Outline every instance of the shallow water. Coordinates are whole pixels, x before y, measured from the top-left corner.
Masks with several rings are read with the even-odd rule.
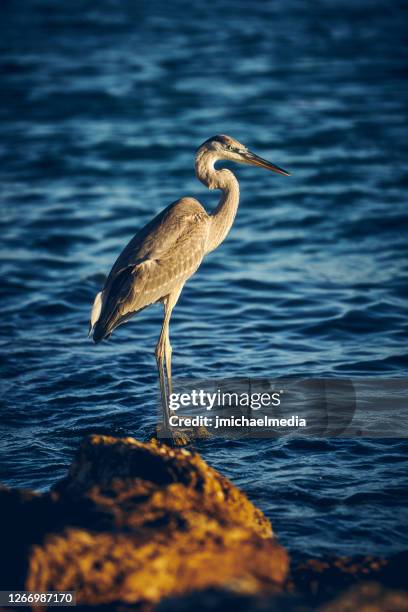
[[[229,133],[260,154],[294,173],[289,179],[254,168],[237,167],[242,196],[236,222],[226,242],[210,256],[184,290],[171,322],[174,374],[180,377],[281,376],[402,377],[407,375],[407,219],[405,159],[407,140],[403,42],[406,29],[406,5],[396,2],[293,1],[286,3],[260,2],[102,2],[94,5],[29,1],[2,6],[0,54],[2,100],[0,160],[2,260],[2,323],[0,330],[3,358],[1,482],[44,490],[64,474],[79,440],[89,432],[146,437],[154,424],[157,387],[154,352],[162,316],[158,306],[145,310],[104,344],[93,346],[86,338],[90,305],[115,257],[134,232],[164,206],[183,195],[197,196],[209,210],[216,204],[217,193],[207,191],[194,177],[193,157],[198,144],[217,132]],[[298,552],[391,552],[407,546],[407,441],[286,439],[271,441],[208,441],[198,446],[207,460],[232,478],[266,511],[283,543]]]

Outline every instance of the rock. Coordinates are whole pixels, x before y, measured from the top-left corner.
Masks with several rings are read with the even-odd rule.
[[[1,538],[7,540],[12,561],[2,588],[24,588],[35,591],[76,590],[79,604],[98,605],[116,602],[154,604],[167,597],[180,597],[199,590],[219,588],[238,594],[250,595],[267,592],[275,592],[284,581],[288,570],[288,555],[273,536],[270,523],[236,487],[209,466],[196,454],[184,449],[173,449],[155,442],[142,443],[130,438],[118,439],[94,435],[84,442],[67,476],[49,494],[39,495],[2,490],[0,499],[8,518],[3,522]]]
[[[357,555],[352,557],[338,557],[330,556],[314,559],[308,559],[292,567],[291,574],[294,590],[312,598],[316,601],[321,601],[335,595],[345,589],[359,581],[370,579],[374,580],[387,563],[385,559],[372,556]]]
[[[359,584],[350,589],[331,602],[319,608],[319,612],[404,612],[408,612],[408,594],[405,592],[388,589],[377,583],[368,582]]]
[[[392,590],[378,583],[372,582],[361,582],[342,592],[328,602],[318,604],[313,597],[282,593],[263,595],[248,595],[212,589],[187,595],[181,598],[172,598],[164,600],[154,608],[154,612],[223,612],[227,610],[234,610],[234,612],[406,612],[408,608],[408,594],[400,590]]]
[[[182,598],[172,598],[164,600],[155,607],[153,612],[223,612],[231,610],[235,612],[310,612],[311,608],[295,596],[289,596],[285,594],[265,595],[247,595],[219,589],[209,589],[204,591],[194,593],[187,595]]]
[[[371,581],[393,589],[406,589],[407,583],[407,572],[408,552],[401,552],[387,559],[372,555],[357,555],[350,557],[341,557],[329,556],[318,559],[308,559],[295,565],[291,570],[291,575],[287,584],[292,591],[302,595],[316,604],[336,596],[341,592],[359,583]]]

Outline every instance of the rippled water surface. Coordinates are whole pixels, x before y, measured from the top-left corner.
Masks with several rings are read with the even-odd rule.
[[[0,43],[1,97],[0,179],[1,183],[2,319],[0,329],[3,358],[1,480],[10,485],[45,489],[64,474],[79,440],[90,431],[146,438],[154,423],[157,387],[154,352],[162,315],[159,305],[146,310],[115,333],[110,341],[94,347],[86,337],[90,305],[115,257],[133,233],[162,208],[182,195],[196,196],[211,210],[219,194],[207,191],[194,177],[193,158],[198,144],[217,132],[229,133],[265,157],[294,172],[289,179],[255,168],[237,167],[242,195],[236,223],[224,245],[208,257],[184,291],[172,319],[174,375],[181,377],[300,376],[402,377],[407,375],[407,180],[403,165],[407,147],[404,36],[407,25],[406,4],[395,1],[241,2],[39,2],[3,3]],[[406,441],[288,439],[272,441],[208,441],[198,447],[209,462],[231,477],[266,511],[283,543],[298,552],[390,552],[407,546]]]

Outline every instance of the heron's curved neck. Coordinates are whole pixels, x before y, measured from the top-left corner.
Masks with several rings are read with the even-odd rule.
[[[214,165],[220,158],[215,152],[199,150],[196,157],[195,169],[197,178],[202,182],[210,189],[220,189],[222,193],[219,203],[215,210],[210,214],[211,224],[208,238],[206,248],[207,253],[218,247],[227,235],[234,221],[238,207],[239,201],[239,184],[234,174],[229,169],[223,169],[217,170]]]

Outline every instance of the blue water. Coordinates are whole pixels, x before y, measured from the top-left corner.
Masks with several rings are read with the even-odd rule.
[[[0,41],[1,132],[0,159],[2,264],[0,336],[3,356],[0,480],[10,485],[46,489],[65,473],[80,439],[91,431],[147,438],[155,422],[157,385],[154,352],[161,320],[160,306],[151,307],[114,333],[111,341],[95,346],[86,338],[90,305],[119,251],[136,230],[167,204],[184,195],[196,196],[211,210],[218,199],[194,178],[193,155],[201,142],[217,132],[229,133],[263,156],[293,172],[289,179],[255,168],[237,167],[242,195],[236,223],[224,245],[208,257],[184,291],[172,319],[174,376],[206,378],[248,376],[407,377],[407,182],[404,164],[408,142],[404,45],[408,11],[404,2],[345,1],[231,2],[59,2],[27,0],[23,3],[3,2]],[[282,542],[293,551],[303,553],[388,553],[407,547],[407,442],[403,440],[285,440],[269,441],[205,441],[198,446],[208,462],[226,473],[266,512]]]

